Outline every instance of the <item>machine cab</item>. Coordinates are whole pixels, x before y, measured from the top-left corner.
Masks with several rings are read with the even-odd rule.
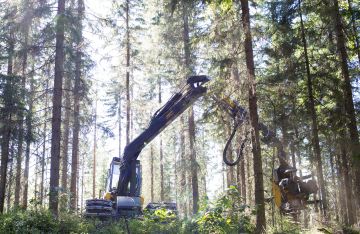
[[[107,178],[105,190],[104,199],[110,200],[111,198],[111,193],[116,191],[117,189],[119,179],[120,175],[121,159],[118,157],[113,157],[112,162],[111,160],[110,166],[107,173]],[[132,183],[133,185],[136,190],[136,194],[139,196],[141,191],[142,177],[141,167],[140,162],[139,160],[136,160],[135,167],[135,176],[131,181],[130,185],[129,183],[129,187],[130,187]]]
[[[120,166],[121,162],[120,158],[116,157],[114,157],[111,162],[107,174],[107,178],[105,190],[107,192],[111,192],[116,189],[117,186],[120,173]]]

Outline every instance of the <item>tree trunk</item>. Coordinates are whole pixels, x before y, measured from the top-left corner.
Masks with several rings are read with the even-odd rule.
[[[348,55],[346,49],[346,39],[344,33],[344,28],[342,22],[341,16],[339,10],[338,0],[333,0],[334,6],[335,29],[336,33],[337,41],[337,48],[338,52],[339,60],[341,64],[341,68],[343,79],[343,83],[342,87],[344,95],[344,103],[346,115],[348,119],[347,123],[347,127],[350,134],[351,148],[352,157],[353,161],[353,165],[355,172],[355,181],[357,194],[360,194],[360,151],[359,136],[357,126],[355,109],[354,106],[352,89],[348,66]],[[360,196],[357,196],[357,203],[360,204]]]
[[[340,133],[341,140],[340,141],[341,146],[340,161],[342,170],[342,174],[341,176],[343,179],[345,190],[346,203],[347,211],[347,218],[349,219],[345,220],[345,221],[347,225],[353,225],[355,222],[354,208],[352,204],[353,200],[352,193],[352,187],[351,178],[349,175],[350,168],[349,168],[347,152],[346,147],[346,134],[344,130],[341,130]]]
[[[61,133],[61,129],[62,91],[62,85],[64,69],[64,38],[65,4],[65,0],[58,0],[58,9],[56,27],[56,44],[55,67],[55,73],[53,93],[53,100],[52,121],[51,154],[50,182],[50,187],[49,208],[56,217],[58,213],[58,198],[59,176],[60,152]]]
[[[18,151],[17,158],[15,186],[15,195],[14,206],[19,206],[20,202],[21,184],[21,173],[23,153],[24,131],[24,111],[20,111],[19,115],[18,130]],[[24,2],[25,12],[23,29],[23,33],[24,39],[22,47],[23,51],[21,64],[22,68],[21,76],[22,76],[21,82],[22,92],[22,98],[26,99],[25,98],[26,82],[26,76],[27,76],[26,72],[28,60],[28,43],[29,31],[31,24],[32,18],[31,20],[31,15],[29,11],[29,2],[26,0]]]
[[[130,89],[130,36],[129,19],[129,15],[130,7],[129,9],[130,0],[126,0],[125,6],[126,16],[125,20],[126,22],[126,39],[125,37],[126,43],[126,144],[127,146],[130,142],[130,114],[131,110]]]
[[[336,182],[335,177],[334,160],[334,157],[332,149],[331,151],[332,142],[330,139],[329,146],[330,150],[329,155],[330,162],[331,176],[331,182],[333,186],[334,197],[333,200],[334,208],[336,212],[335,213],[335,219],[338,223],[339,219],[339,213],[337,212],[338,210],[338,206],[337,199],[338,195],[337,191],[338,185]]]
[[[244,48],[245,46],[245,55],[247,71],[247,75],[249,84],[249,106],[250,118],[252,129],[251,134],[252,142],[253,164],[254,175],[255,183],[255,203],[257,207],[256,224],[256,233],[262,233],[266,228],[265,210],[264,191],[263,177],[262,164],[260,143],[259,136],[258,121],[257,98],[256,90],[255,69],[253,53],[252,40],[250,25],[250,16],[248,0],[241,0],[242,18],[243,28],[245,35]]]
[[[80,96],[81,90],[80,84],[81,80],[82,58],[82,22],[84,7],[83,0],[78,0],[78,31],[79,35],[77,43],[76,59],[75,64],[75,73],[74,96],[74,117],[73,136],[72,153],[71,176],[70,190],[71,194],[70,204],[71,210],[77,212],[77,205],[78,195],[77,190],[78,174],[79,152],[79,144],[80,122]]]
[[[164,165],[163,150],[162,137],[160,133],[160,143],[159,147],[160,161],[160,200],[163,201],[164,201],[165,194],[164,187]],[[161,82],[161,78],[159,75],[158,80],[158,102],[161,106],[162,101],[162,97]]]
[[[222,192],[224,193],[226,189],[226,180],[225,182],[226,176],[225,177],[226,171],[225,164],[226,163],[222,162],[222,171],[221,169],[222,175]]]
[[[93,198],[97,197],[96,196],[96,151],[97,143],[96,145],[97,139],[97,98],[96,96],[95,105],[95,110],[94,127],[94,135],[93,152],[93,182]]]
[[[327,207],[327,199],[326,194],[325,183],[323,173],[323,166],[320,147],[318,132],[318,127],[317,116],[315,108],[315,103],[314,99],[313,90],[312,79],[310,71],[310,65],[308,55],[307,46],[307,42],[305,34],[305,30],[303,21],[302,16],[301,4],[301,0],[299,0],[299,10],[301,29],[301,34],[303,45],[305,60],[307,80],[308,97],[309,99],[308,108],[309,106],[312,122],[312,139],[313,147],[315,158],[317,165],[317,172],[318,182],[320,186],[322,205],[323,215],[326,219]]]
[[[24,179],[23,203],[23,206],[26,210],[28,203],[28,197],[29,173],[30,153],[30,149],[32,138],[32,121],[33,105],[33,101],[34,97],[33,96],[34,88],[33,73],[30,79],[30,92],[28,104],[29,106],[29,110],[26,117],[26,124],[27,128],[26,139],[25,162]],[[32,73],[34,72],[34,64],[33,66]],[[35,184],[36,186],[36,181]]]
[[[192,109],[191,107],[191,111],[189,115],[189,130],[190,150],[191,170],[191,177],[193,201],[193,214],[196,214],[198,211],[199,194],[198,187],[198,167],[196,159],[195,140],[195,129],[194,114]]]
[[[7,100],[5,103],[5,107],[6,113],[1,113],[3,118],[4,124],[2,131],[1,152],[0,177],[0,213],[3,213],[4,207],[6,187],[7,175],[7,169],[9,157],[9,148],[12,131],[11,121],[12,117],[10,109],[11,111],[12,100]],[[11,89],[13,84],[11,76],[13,75],[13,61],[15,42],[13,29],[10,29],[10,33],[8,51],[8,58],[7,75],[9,76],[5,82],[6,84],[4,89]],[[10,90],[7,90],[3,92],[11,93]]]
[[[84,157],[84,153],[82,156],[81,163],[82,161],[81,166],[82,164],[81,171],[81,186],[80,203],[80,212],[83,213],[83,207],[84,191],[84,178],[85,170],[84,166],[85,164],[84,159],[85,161]]]
[[[241,191],[242,186],[241,175],[241,163],[239,162],[236,166],[236,176],[237,188],[239,192],[241,197],[243,197],[242,190]]]
[[[11,206],[11,201],[12,193],[13,175],[13,162],[14,154],[13,156],[14,149],[13,151],[14,145],[14,143],[12,143],[11,148],[11,153],[12,151],[9,162],[10,165],[7,165],[10,167],[8,171],[9,171],[8,173],[9,175],[7,192],[7,211],[9,211]]]
[[[185,144],[185,121],[183,116],[181,116],[180,119],[181,124],[180,141],[180,167],[181,171],[180,178],[180,197],[184,198],[186,195],[186,189],[187,185],[186,180],[186,175],[187,165],[185,155],[186,155]],[[187,212],[186,199],[184,202],[184,199],[180,206],[182,209],[182,210],[186,217],[187,216]]]
[[[285,108],[284,105],[282,109],[283,109],[281,114],[280,115],[280,122],[279,126],[281,130],[282,136],[281,140],[283,149],[286,153],[285,158],[286,161],[289,161],[288,146],[288,141],[287,124],[287,117],[285,112]],[[283,99],[283,97],[280,98]]]
[[[61,182],[61,186],[63,191],[66,192],[68,188],[67,183],[68,185],[68,160],[69,162],[68,151],[69,147],[67,146],[69,145],[70,127],[71,99],[70,95],[71,85],[71,78],[69,77],[68,76],[65,82],[65,104],[64,102],[65,107],[64,122],[63,120],[64,128],[63,140],[62,155],[62,167]]]
[[[21,82],[22,90],[22,97],[25,98],[26,82],[26,76],[27,76],[26,72],[28,61],[28,44],[29,30],[31,25],[32,19],[32,15],[29,8],[29,1],[25,0],[24,3],[25,10],[23,30],[24,39],[22,47],[23,48],[22,63],[22,78]],[[19,122],[18,153],[17,158],[16,177],[15,198],[14,205],[18,207],[20,199],[21,178],[21,172],[23,152],[24,132],[24,112],[20,110]],[[22,201],[26,209],[27,203],[27,191],[22,194],[25,195],[26,193],[26,201]],[[25,181],[26,186],[27,186],[27,181]],[[25,186],[24,189],[27,189]],[[26,172],[23,173],[26,174]]]
[[[249,156],[244,158],[246,158],[246,172],[247,182],[246,184],[248,185],[247,190],[248,191],[247,194],[248,195],[246,199],[249,205],[250,203],[251,205],[252,199],[251,195],[253,191],[252,190],[253,186],[251,177],[250,166],[250,156],[248,152],[244,150],[244,155],[245,155]]]
[[[133,120],[134,122],[133,115],[134,111],[130,108],[130,134],[129,138],[130,140],[133,139],[134,127]],[[130,86],[130,105],[131,103],[131,102],[133,99],[133,86],[129,84]],[[131,107],[131,105],[129,106]]]
[[[150,177],[151,175],[150,182],[150,188],[151,198],[151,202],[154,202],[154,153],[153,146],[151,143],[150,150]]]
[[[174,138],[173,147],[174,163],[174,185],[175,197],[175,201],[178,205],[178,193],[179,189],[178,188],[178,168],[179,162],[178,164],[177,156],[178,154],[176,150],[177,146],[177,141],[175,137]]]
[[[121,122],[122,124],[121,117],[122,117],[121,114],[121,96],[119,93],[118,98],[118,121],[119,127],[118,125],[119,141],[119,157],[121,157],[122,147],[121,140],[122,142],[122,127]]]
[[[164,201],[165,197],[164,180],[164,164],[163,151],[162,140],[160,135],[159,155],[160,153],[160,200],[163,201]]]
[[[199,191],[198,190],[198,177],[196,157],[195,142],[195,122],[194,118],[193,107],[189,107],[188,123],[189,131],[189,141],[190,143],[189,148],[190,152],[191,174],[192,193],[193,197],[193,205],[192,209],[194,214],[198,212]],[[187,75],[190,75],[192,73],[191,62],[191,53],[190,36],[190,32],[188,19],[189,15],[189,9],[186,2],[184,2],[183,9],[183,39],[184,47],[185,63],[185,67],[187,71]]]
[[[240,161],[240,165],[241,181],[241,196],[242,194],[244,204],[248,203],[247,202],[247,198],[246,200],[247,196],[246,184],[245,169],[245,160],[243,157]]]
[[[343,223],[348,224],[348,217],[347,198],[344,174],[344,170],[342,160],[342,155],[345,154],[346,156],[346,146],[344,145],[343,144],[342,140],[340,140],[340,148],[339,152],[336,156],[339,176],[338,178],[338,182],[340,191],[345,191],[345,196],[340,196],[340,199],[341,215]]]
[[[290,143],[291,159],[292,163],[292,167],[296,168],[296,156],[295,143],[293,142]]]
[[[20,202],[21,184],[21,169],[22,165],[23,143],[23,131],[24,133],[22,117],[20,117],[20,122],[22,122],[18,124],[19,131],[18,136],[18,149],[16,157],[16,167],[15,182],[14,201],[14,205],[15,207],[19,206]]]
[[[41,165],[41,172],[40,191],[40,201],[39,201],[41,206],[43,205],[44,193],[44,188],[45,166],[46,150],[46,146],[47,136],[46,138],[47,132],[47,126],[48,110],[49,106],[48,99],[48,94],[49,82],[47,79],[46,84],[45,98],[45,102],[44,121],[42,136],[43,143],[42,146]]]
[[[245,160],[243,156],[242,158],[237,165],[236,172],[237,175],[238,189],[243,199],[243,203],[246,204],[246,189],[245,166]],[[232,64],[231,71],[231,77],[233,78],[237,85],[236,88],[239,89],[240,89],[240,80],[238,66],[237,62],[235,62]],[[236,46],[234,42],[233,47],[233,49],[236,50]],[[239,142],[240,145],[243,142]]]

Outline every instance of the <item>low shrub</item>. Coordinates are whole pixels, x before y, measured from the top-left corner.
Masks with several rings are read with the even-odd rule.
[[[206,199],[202,204],[199,214],[195,217],[194,221],[196,225],[196,229],[201,233],[252,233],[254,230],[254,226],[251,222],[251,211],[249,206],[243,204],[242,199],[237,189],[233,186],[231,186],[224,195],[220,196],[215,202],[209,203]]]
[[[0,233],[65,233],[85,233],[90,231],[94,228],[92,224],[88,222],[73,214],[65,213],[67,214],[61,214],[57,220],[48,210],[42,209],[35,210],[35,209],[24,210],[22,209],[15,209],[4,214],[0,215]]]
[[[151,234],[190,233],[253,233],[254,227],[250,220],[251,214],[250,208],[242,203],[242,199],[235,187],[230,187],[227,192],[214,202],[210,203],[206,198],[202,203],[199,213],[191,219],[179,219],[174,212],[164,209],[160,209],[150,212],[144,212],[142,219],[122,219],[115,221],[102,221],[95,219],[85,219],[77,215],[65,212],[61,212],[56,220],[49,210],[31,208],[27,210],[15,209],[0,216],[0,233],[103,233],[111,233],[118,234],[127,233],[127,229],[133,234],[140,234],[147,233]]]

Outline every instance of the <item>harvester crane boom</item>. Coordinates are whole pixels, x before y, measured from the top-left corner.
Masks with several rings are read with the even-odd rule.
[[[190,106],[201,96],[206,92],[207,88],[202,86],[202,85],[210,80],[207,76],[201,75],[203,76],[190,76],[187,80],[186,84],[178,93],[174,94],[168,102],[155,113],[146,129],[125,148],[123,156],[121,160],[120,173],[118,184],[116,192],[117,196],[135,196],[136,191],[135,184],[136,186],[135,177],[135,170],[134,168],[138,157],[143,148],[164,129]]]
[[[110,165],[108,172],[106,190],[102,199],[90,199],[86,201],[86,216],[103,218],[110,217],[135,217],[141,215],[143,200],[141,196],[141,166],[138,157],[144,147],[148,144],[179,116],[199,98],[207,92],[207,88],[202,85],[211,80],[205,75],[198,76],[190,76],[182,89],[171,97],[170,100],[153,115],[147,128],[124,149],[124,153],[122,157],[114,157]],[[279,207],[289,203],[291,209],[286,208],[280,208],[287,212],[303,205],[307,201],[309,194],[314,193],[317,189],[311,184],[303,182],[302,179],[292,175],[297,169],[291,169],[286,161],[286,156],[280,140],[275,135],[266,125],[259,123],[259,128],[263,136],[262,141],[268,145],[275,146],[278,150],[278,156],[281,168],[279,168],[281,173],[280,179],[273,179],[273,183],[278,192],[277,193],[279,199],[275,199]],[[226,145],[224,150],[223,157],[225,163],[230,166],[236,165],[240,160],[246,141],[246,137],[240,146],[236,160],[232,162],[228,161],[226,156],[228,148],[238,128],[245,122],[249,122],[249,115],[246,109],[240,106],[237,102],[227,98],[220,99],[214,96],[213,99],[227,111],[231,115],[234,120],[234,128]],[[292,188],[290,183],[288,187],[284,182],[288,182],[299,186],[300,190],[295,193],[287,193],[283,188],[280,192],[280,185],[285,188]],[[168,203],[166,207],[176,210],[176,204]],[[285,197],[287,200],[281,200],[281,196]]]

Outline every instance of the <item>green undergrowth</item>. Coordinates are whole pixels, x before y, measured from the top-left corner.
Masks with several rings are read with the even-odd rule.
[[[242,200],[237,190],[232,186],[228,191],[213,202],[205,198],[201,203],[198,214],[190,218],[179,219],[175,213],[162,209],[157,210],[154,212],[145,212],[141,218],[126,220],[122,219],[115,221],[105,221],[86,219],[76,215],[64,212],[60,213],[58,218],[55,218],[48,210],[31,208],[27,210],[19,209],[12,210],[0,216],[0,233],[98,233],[127,233],[127,229],[131,234],[144,233],[164,233],[162,234],[172,233],[251,233],[254,229],[251,219],[253,212],[248,206],[242,204]]]
[[[15,209],[0,216],[0,233],[65,233],[86,233],[93,229],[93,225],[80,217],[72,214],[67,214],[63,213],[56,220],[54,217],[48,210],[42,209],[31,209],[27,210],[19,209]]]
[[[114,221],[103,221],[91,219],[86,219],[77,215],[65,212],[61,212],[56,219],[48,210],[31,208],[27,210],[21,209],[14,209],[4,214],[0,215],[0,234],[4,233],[8,234],[19,233],[101,233],[111,233],[118,234],[127,233],[136,234],[149,233],[163,234],[212,233],[218,234],[227,233],[253,233],[255,229],[254,221],[256,211],[254,207],[250,207],[244,204],[238,192],[234,187],[230,187],[227,191],[212,202],[207,199],[201,201],[199,212],[190,218],[179,218],[175,213],[162,209],[151,212],[144,211],[144,215],[140,218],[136,219],[122,219]],[[267,233],[279,234],[286,233],[313,233],[314,229],[318,233],[336,233],[339,229],[342,233],[351,234],[358,234],[359,230],[337,226],[329,226],[321,229],[315,227],[311,230],[305,230],[295,223],[289,218],[284,217],[275,225],[268,225]]]

